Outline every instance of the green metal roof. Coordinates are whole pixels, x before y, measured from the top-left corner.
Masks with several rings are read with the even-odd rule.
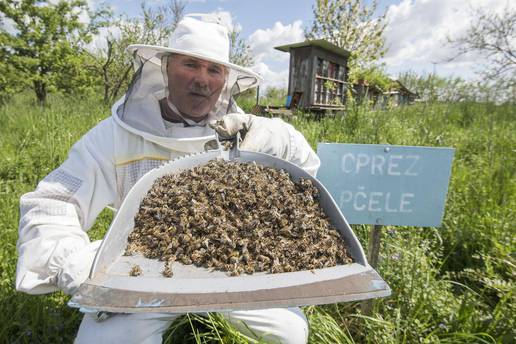
[[[285,52],[289,52],[290,49],[311,46],[316,46],[332,52],[336,54],[346,56],[346,57],[350,55],[349,51],[339,47],[323,39],[319,39],[317,40],[308,40],[301,42],[285,45],[275,47],[275,49]]]

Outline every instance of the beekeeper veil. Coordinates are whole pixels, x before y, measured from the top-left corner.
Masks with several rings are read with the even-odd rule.
[[[230,46],[228,29],[215,14],[190,14],[180,21],[171,36],[167,47],[140,44],[130,45],[127,50],[134,58],[135,74],[123,100],[116,109],[116,113],[121,120],[132,127],[159,136],[165,136],[166,132],[163,120],[161,115],[164,103],[177,115],[182,119],[185,125],[204,126],[210,121],[220,118],[227,113],[236,112],[235,96],[247,89],[257,86],[261,80],[259,75],[247,68],[242,67],[229,62],[229,56]],[[220,65],[224,68],[225,83],[215,104],[204,119],[198,122],[186,118],[188,114],[182,113],[178,105],[173,103],[168,84],[167,64],[175,54],[184,55]]]

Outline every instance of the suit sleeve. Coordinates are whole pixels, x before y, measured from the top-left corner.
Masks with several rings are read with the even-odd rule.
[[[302,134],[291,125],[286,123],[284,123],[288,131],[290,138],[290,150],[288,156],[288,160],[304,169],[308,173],[315,177],[320,166],[320,159]]]
[[[22,196],[20,202],[20,213],[19,236],[17,244],[18,256],[16,275],[16,289],[31,294],[49,293],[60,289],[71,295],[87,277],[100,242],[90,242],[87,232],[94,223],[97,216],[108,204],[113,204],[115,197],[115,179],[113,135],[113,122],[109,119],[102,122],[80,139],[72,148],[66,161],[42,180],[35,190]]]

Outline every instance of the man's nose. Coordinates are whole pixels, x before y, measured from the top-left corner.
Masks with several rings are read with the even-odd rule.
[[[209,83],[209,75],[207,69],[203,68],[199,68],[201,69],[198,69],[195,75],[194,80],[198,86],[203,87],[208,87]]]

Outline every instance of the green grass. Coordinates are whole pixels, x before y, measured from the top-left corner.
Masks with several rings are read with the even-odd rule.
[[[361,108],[354,109],[345,116],[329,117],[317,122],[302,113],[289,121],[305,135],[315,149],[318,142],[381,143],[452,147],[456,149],[444,220],[442,228],[384,228],[378,271],[392,288],[393,296],[375,301],[372,314],[367,316],[361,313],[358,303],[306,307],[305,312],[310,322],[310,343],[514,343],[516,323],[515,279],[516,215],[516,110],[514,106],[500,106],[489,104],[460,103],[456,104],[425,104],[376,112]],[[109,108],[96,100],[76,100],[53,96],[44,108],[36,106],[30,99],[20,96],[0,109],[0,307],[0,343],[68,343],[73,341],[81,316],[78,310],[67,308],[68,297],[60,293],[36,296],[25,295],[14,290],[19,197],[34,188],[41,179],[64,160],[72,144],[89,129],[109,114]],[[204,317],[189,315],[181,318],[172,325],[165,337],[168,343],[246,343],[250,340],[237,333],[219,316]],[[104,211],[90,234],[95,238],[101,238],[111,219],[110,211]],[[353,226],[365,249],[367,245],[368,226]]]

